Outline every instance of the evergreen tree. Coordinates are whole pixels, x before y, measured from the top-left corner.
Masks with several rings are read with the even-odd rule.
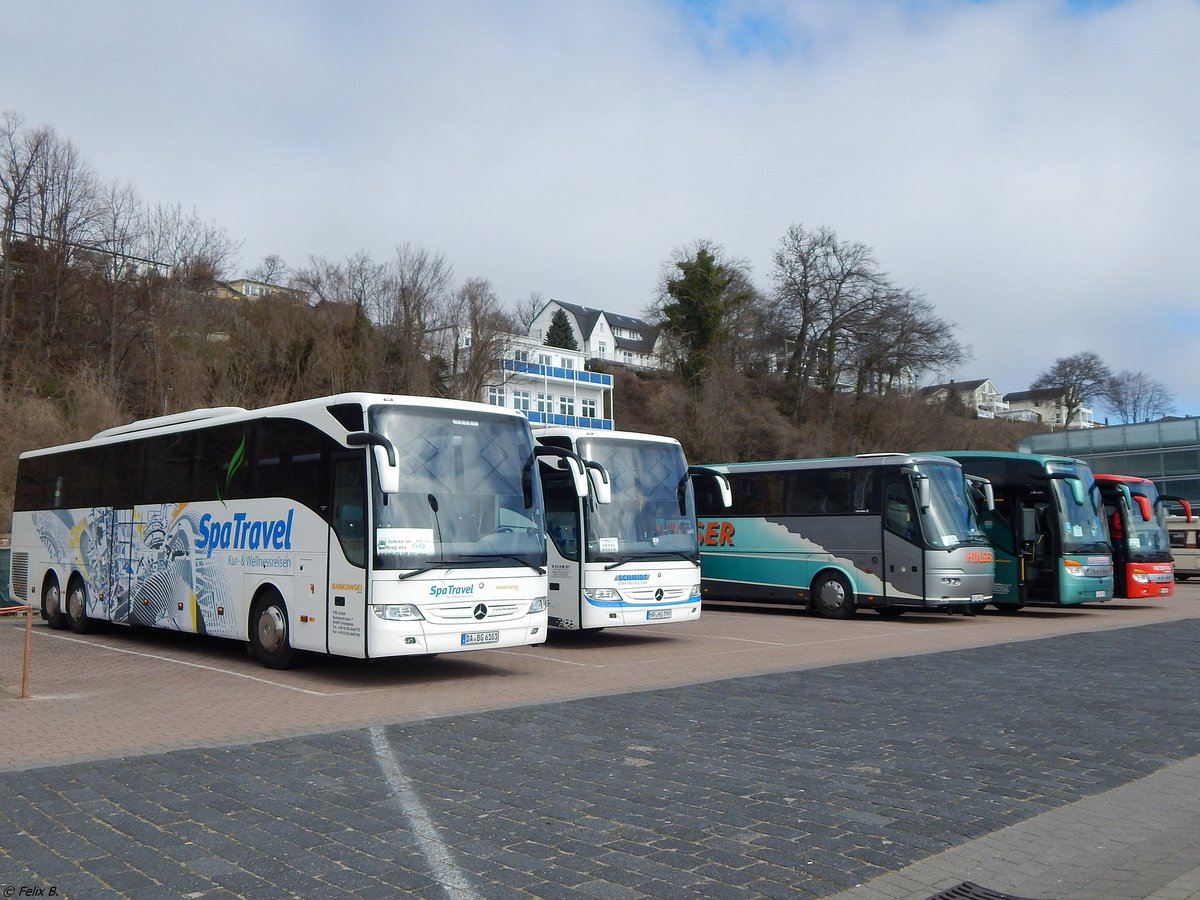
[[[571,350],[580,350],[567,314],[564,310],[558,309],[553,314],[544,344],[548,346]]]

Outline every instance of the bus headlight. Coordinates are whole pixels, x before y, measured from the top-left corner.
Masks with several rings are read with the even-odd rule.
[[[1076,577],[1080,577],[1086,575],[1084,565],[1076,560],[1067,559],[1063,561],[1065,570],[1069,574]]]
[[[948,576],[940,578],[940,584],[948,586],[958,586],[962,583],[959,577]]]
[[[1131,573],[1132,580],[1137,583],[1146,584],[1150,582],[1150,577],[1144,573]]]
[[[531,613],[539,613],[547,610],[547,597],[540,597],[534,598],[531,603],[528,612]]]
[[[616,589],[608,588],[593,588],[584,595],[593,600],[614,601],[619,601],[622,599],[620,594]]]
[[[412,604],[391,604],[389,605],[374,605],[373,609],[376,616],[384,620],[392,621],[413,620],[422,620],[423,616],[418,608]]]
[[[701,595],[701,584],[697,583],[697,584],[692,585],[691,589],[689,593],[689,599],[699,599]]]

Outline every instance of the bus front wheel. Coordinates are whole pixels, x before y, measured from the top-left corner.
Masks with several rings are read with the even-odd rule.
[[[88,616],[86,609],[87,605],[87,598],[85,589],[82,583],[78,581],[72,581],[68,589],[65,606],[65,620],[70,629],[77,634],[89,634],[97,630],[97,624],[95,620]]]
[[[60,591],[57,582],[51,582],[45,586],[42,596],[41,607],[41,617],[52,629],[63,629],[67,627],[66,619],[62,611]]]
[[[856,608],[854,595],[847,581],[840,573],[830,571],[821,573],[814,582],[812,588],[812,609],[820,615],[826,617],[844,619],[854,615]]]
[[[271,590],[260,597],[254,605],[250,625],[250,643],[253,656],[266,667],[274,669],[284,669],[292,667],[297,661],[298,653],[291,645],[286,605],[278,592]]]

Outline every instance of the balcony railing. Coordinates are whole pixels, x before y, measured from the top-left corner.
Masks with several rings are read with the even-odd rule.
[[[612,376],[605,373],[599,373],[586,370],[550,366],[522,361],[506,359],[502,361],[502,368],[506,371],[516,372],[557,379],[598,385],[604,387],[611,388],[613,383]]]
[[[538,412],[530,410],[521,410],[531,423],[536,423],[577,427],[604,430],[614,430],[614,424],[611,419]]]

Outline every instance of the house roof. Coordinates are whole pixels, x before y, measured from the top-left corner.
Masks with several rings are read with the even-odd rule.
[[[953,381],[948,383],[931,385],[921,388],[920,392],[924,394],[933,394],[943,390],[952,390],[957,391],[974,390],[990,380],[988,378],[963,381]]]
[[[1067,390],[1063,387],[1052,387],[1050,388],[1034,389],[1006,394],[1003,399],[1008,402],[1017,401],[1061,401]]]
[[[617,348],[642,353],[652,353],[661,327],[653,325],[639,318],[617,314],[559,300],[550,300],[575,318],[580,331],[586,339],[592,332],[599,318],[603,316],[611,327],[619,328],[641,334],[641,339],[633,339],[614,335],[614,342]]]

